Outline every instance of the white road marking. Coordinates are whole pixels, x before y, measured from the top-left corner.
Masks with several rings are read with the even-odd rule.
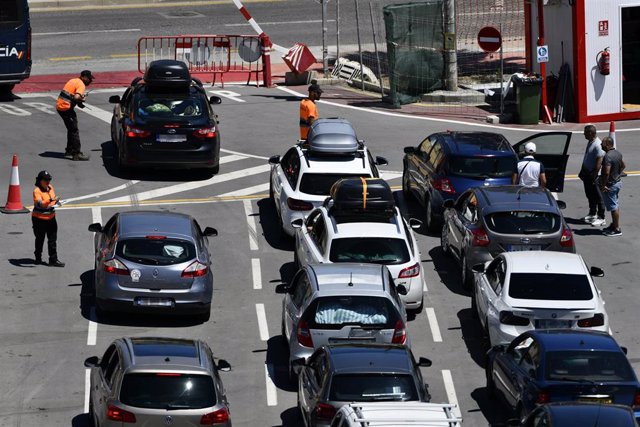
[[[54,105],[41,102],[25,102],[24,105],[29,106],[39,111],[52,115],[56,114],[55,111],[56,111]]]
[[[141,181],[137,180],[131,180],[124,184],[108,189],[99,192],[93,193],[87,195],[66,199],[65,200],[66,203],[93,198],[97,198],[103,195],[123,190]]]
[[[270,158],[268,157],[255,155],[244,153],[239,152],[221,148],[220,151],[225,153],[232,154],[236,154],[244,156],[253,158],[260,159],[268,160]]]
[[[253,258],[252,260],[251,258],[252,269],[253,289],[256,290],[262,289],[262,285],[261,268],[260,259],[258,258]]]
[[[73,31],[51,32],[32,33],[33,37],[42,36],[70,35],[84,34],[95,33],[109,33],[132,32],[140,32],[142,29],[109,29],[105,30],[101,30],[81,31]]]
[[[76,111],[81,111],[105,122],[110,124],[113,116],[113,113],[91,105],[85,103],[85,108],[81,109],[77,109]]]
[[[403,173],[402,172],[384,171],[380,171],[380,178],[381,178],[388,181],[394,179],[401,178]]]
[[[222,156],[219,160],[219,164],[224,164],[229,163],[235,161],[242,160],[247,158],[246,156],[238,155],[233,154],[235,155]]]
[[[19,108],[14,105],[7,104],[3,105],[0,105],[0,111],[16,116],[30,116],[31,114],[30,112],[20,108]]]
[[[249,200],[243,200],[243,203],[249,234],[250,250],[258,250],[257,231],[256,223],[253,214],[252,202]]]
[[[439,327],[434,308],[428,306],[425,310],[429,324],[432,334],[434,342],[442,342],[442,339]]]
[[[422,281],[423,283],[423,292],[428,292],[428,290],[426,282],[424,279],[424,277]]]
[[[89,320],[87,340],[87,346],[95,346],[97,339],[97,324],[94,320]],[[91,207],[92,223],[102,223],[101,208],[99,207]],[[95,311],[93,307],[90,312],[91,314],[90,318],[95,319]],[[95,250],[92,238],[92,249],[91,253],[93,254]],[[94,237],[95,233],[91,236]]]
[[[278,403],[277,398],[277,390],[273,381],[269,373],[268,365],[265,363],[265,380],[266,384],[267,406],[277,406]]]
[[[266,172],[270,170],[270,165],[261,165],[224,174],[220,174],[204,181],[194,181],[160,188],[143,192],[137,194],[137,200],[142,201],[174,194],[202,188],[208,186],[232,180],[250,176]],[[107,200],[108,203],[130,202],[130,195]]]
[[[256,306],[256,311],[259,329],[259,333],[261,341],[268,341],[269,337],[268,327],[266,317],[265,308],[263,303],[257,303]]]
[[[248,187],[230,192],[221,194],[217,197],[232,197],[245,196],[263,192],[268,191],[269,187],[268,183],[264,184],[259,184],[254,186]]]
[[[235,92],[224,90],[218,90],[216,91],[210,91],[210,93],[224,97],[232,100],[236,102],[242,103],[246,102],[245,100],[240,98],[241,96],[242,95]]]
[[[461,409],[460,409],[452,377],[450,370],[442,370],[443,381],[444,383],[445,389],[447,396],[447,401],[451,404],[455,405],[453,412],[456,417],[461,418]]]
[[[299,24],[303,24],[322,23],[322,20],[300,20],[298,21],[275,22],[260,22],[260,25],[278,25]],[[250,26],[250,23],[236,23],[232,24],[224,24],[225,27],[235,27]],[[331,23],[336,21],[330,19],[325,22]]]
[[[84,406],[84,413],[88,413],[89,411],[90,388],[91,387],[90,380],[90,375],[91,371],[90,368],[86,368],[85,371],[85,385]]]

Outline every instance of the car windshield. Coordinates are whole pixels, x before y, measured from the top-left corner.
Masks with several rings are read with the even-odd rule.
[[[329,400],[335,401],[365,402],[370,401],[414,401],[419,400],[418,394],[415,382],[411,375],[388,374],[342,374],[333,376],[331,383],[330,397]]]
[[[485,216],[485,221],[489,229],[494,232],[502,234],[536,234],[553,233],[559,231],[562,222],[560,216],[556,214],[548,212],[524,211],[505,211],[503,212],[496,212]]]
[[[480,179],[492,178],[511,177],[516,167],[516,157],[515,156],[479,157],[481,156],[470,157],[454,156],[450,158],[449,163],[448,171],[450,175],[472,178],[482,178]]]
[[[632,369],[627,359],[624,354],[618,351],[578,350],[546,352],[545,377],[548,380],[568,381],[575,380],[598,381],[635,381],[635,377]]]
[[[205,116],[206,110],[203,100],[197,97],[176,97],[152,94],[153,95],[141,96],[137,99],[135,111],[136,116],[144,120],[173,121],[187,121],[191,119],[201,118]]]
[[[515,273],[511,273],[509,281],[509,288],[508,293],[511,298],[522,299],[569,301],[591,300],[593,297],[592,289],[587,276],[578,274]]]
[[[330,257],[330,262],[348,262],[371,263],[389,265],[407,263],[410,259],[407,244],[404,239],[378,237],[374,238],[364,237],[358,237],[354,238],[345,238],[335,239],[331,242]]]
[[[399,319],[398,311],[387,298],[368,296],[332,296],[318,298],[308,309],[305,316],[312,329],[340,329],[346,325],[351,325],[367,327],[392,328]]]
[[[196,256],[195,246],[190,242],[182,240],[161,238],[163,236],[150,236],[145,238],[132,238],[119,241],[116,250],[116,255],[120,258],[141,264],[152,265],[168,265],[179,264],[194,259]]]
[[[162,409],[197,409],[210,407],[216,405],[216,394],[213,381],[210,376],[172,373],[141,373],[139,374],[128,374],[124,376],[120,392],[120,400],[123,404],[139,408]]]
[[[324,195],[328,196],[334,183],[340,179],[361,178],[359,177],[369,178],[371,175],[356,175],[334,174],[304,173],[301,179],[300,186],[300,192],[312,195]]]

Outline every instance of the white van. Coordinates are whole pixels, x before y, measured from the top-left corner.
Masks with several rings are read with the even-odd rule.
[[[456,415],[457,411],[457,405],[420,402],[401,402],[373,403],[354,403],[343,406],[332,420],[331,427],[400,427],[404,426],[425,427],[461,427],[462,419]]]

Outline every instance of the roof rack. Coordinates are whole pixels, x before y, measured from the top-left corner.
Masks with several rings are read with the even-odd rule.
[[[373,423],[381,423],[381,425],[389,425],[389,423],[402,423],[402,425],[413,425],[424,426],[429,423],[440,426],[447,422],[450,427],[457,427],[461,426],[462,418],[457,416],[454,412],[458,405],[448,403],[412,402],[402,403],[399,405],[396,403],[371,403],[352,403],[347,406],[352,408],[357,417],[355,421],[367,426]],[[419,420],[412,420],[405,415],[402,415],[402,409],[415,409],[435,412],[432,417],[423,417]],[[362,410],[369,408],[374,410],[393,411],[398,411],[398,416],[392,418],[388,417],[384,417],[376,418],[375,415],[371,416],[366,416]],[[437,416],[440,412],[443,416]]]
[[[392,191],[387,182],[379,178],[351,178],[347,179],[340,179],[332,186],[329,197],[325,199],[324,206],[330,209],[330,215],[341,218],[346,217],[356,217],[358,222],[364,219],[362,215],[366,215],[368,219],[372,217],[376,217],[385,220],[392,219],[396,214],[396,206]]]
[[[364,142],[358,139],[354,130],[350,122],[345,119],[339,118],[325,118],[314,121],[310,127],[307,140],[300,140],[299,145],[305,155],[312,154],[318,156],[353,156],[360,155],[363,160],[363,167],[365,163],[364,157]]]

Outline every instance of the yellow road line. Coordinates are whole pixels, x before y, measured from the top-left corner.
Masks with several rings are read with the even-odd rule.
[[[196,1],[187,1],[181,2],[179,1],[167,3],[151,3],[153,4],[144,3],[124,5],[82,6],[72,6],[44,7],[35,9],[31,8],[30,13],[40,13],[66,11],[104,10],[138,9],[149,8],[162,8],[184,6],[197,6],[220,5],[227,5],[231,3],[227,0],[215,0],[213,1],[204,1],[200,2]],[[243,0],[243,4],[258,3],[275,3],[284,2],[288,0]]]
[[[70,56],[66,57],[59,57],[49,58],[50,61],[64,61],[79,60],[83,60],[90,59],[93,57],[89,56]]]
[[[139,55],[136,53],[131,53],[127,54],[112,54],[108,56],[111,58],[123,58],[136,57]]]

